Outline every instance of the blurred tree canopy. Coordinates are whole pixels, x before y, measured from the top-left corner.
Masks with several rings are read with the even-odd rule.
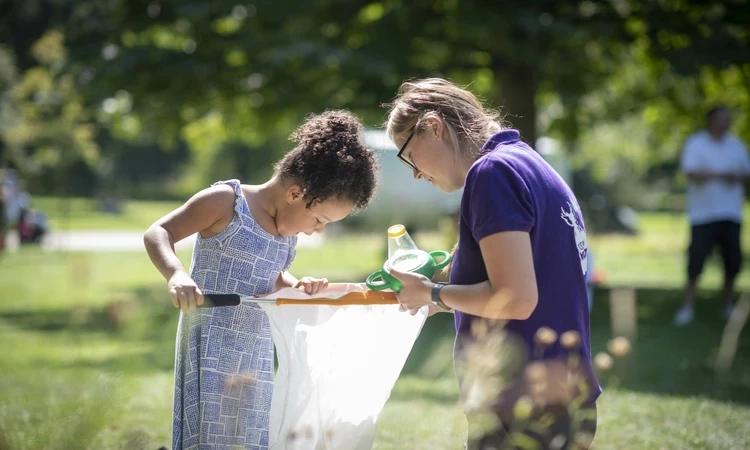
[[[0,39],[18,66],[12,103],[19,113],[18,124],[2,134],[6,146],[25,149],[24,158],[39,154],[33,161],[52,161],[48,136],[61,140],[56,151],[70,163],[80,160],[102,178],[129,172],[132,185],[164,179],[153,175],[155,168],[174,174],[169,189],[187,193],[230,171],[249,179],[267,177],[271,162],[290,146],[285,137],[306,114],[329,108],[348,108],[361,115],[369,126],[381,125],[386,111],[379,106],[391,100],[403,79],[441,75],[462,84],[507,114],[506,118],[532,144],[540,134],[556,137],[571,151],[576,165],[604,185],[620,187],[640,178],[642,191],[613,190],[609,193],[622,204],[642,201],[651,181],[672,184],[678,152],[686,136],[700,126],[708,103],[725,102],[735,111],[736,131],[750,142],[750,31],[750,5],[747,0],[586,0],[582,1],[392,0],[377,1],[319,0],[304,2],[203,0],[6,0],[0,3]],[[56,110],[29,92],[55,92]],[[44,124],[45,132],[21,139],[17,130]],[[56,54],[54,63],[37,57],[39,45]]]

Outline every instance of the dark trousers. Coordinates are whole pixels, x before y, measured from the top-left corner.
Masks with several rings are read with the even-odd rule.
[[[702,272],[705,262],[715,247],[719,246],[724,265],[725,280],[731,280],[740,272],[742,261],[742,254],[740,242],[740,224],[733,221],[719,221],[691,226],[691,241],[688,251],[688,276],[690,280],[696,280]]]
[[[597,424],[597,412],[596,405],[592,404],[572,411],[563,406],[551,406],[535,412],[527,419],[514,419],[501,413],[496,415],[500,422],[500,426],[485,434],[477,436],[475,429],[478,425],[471,416],[467,416],[469,424],[469,439],[467,443],[467,450],[485,450],[494,449],[501,450],[552,449],[565,450],[573,448],[582,449],[588,449],[595,435]]]

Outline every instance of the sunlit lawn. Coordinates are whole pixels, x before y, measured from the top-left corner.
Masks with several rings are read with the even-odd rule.
[[[101,212],[96,201],[85,198],[69,198],[65,199],[49,197],[33,197],[32,202],[32,207],[47,214],[50,220],[50,227],[57,230],[76,229],[83,229],[102,230],[106,229],[117,230],[145,230],[156,220],[165,214],[179,206],[181,202],[159,201],[123,201],[121,214],[113,214]]]
[[[165,294],[165,284],[143,253],[60,254],[26,250],[0,258],[0,339],[3,344],[0,360],[0,449],[156,448],[169,445],[171,425],[172,371],[177,314]],[[599,449],[750,449],[750,335],[744,329],[730,377],[719,383],[712,369],[724,324],[715,290],[720,281],[720,271],[713,268],[708,272],[698,306],[698,321],[680,330],[671,326],[671,317],[679,302],[686,228],[680,216],[649,215],[642,219],[645,233],[640,237],[592,236],[592,247],[608,282],[618,285],[633,284],[650,286],[639,292],[639,340],[625,371],[617,370],[601,379],[607,388],[599,403],[599,427],[595,444]],[[452,330],[449,316],[441,315],[429,320],[379,421],[376,449],[461,449],[466,426],[458,404],[457,387],[452,372]],[[338,281],[358,281],[380,265],[383,249],[378,236],[331,239],[322,249],[300,249],[293,273],[326,276]],[[607,291],[600,289],[592,316],[592,339],[595,352],[605,350],[610,333]],[[417,235],[418,244],[429,250],[447,246],[437,235]],[[750,291],[748,275],[744,272],[739,285]],[[186,263],[190,254],[180,254]]]

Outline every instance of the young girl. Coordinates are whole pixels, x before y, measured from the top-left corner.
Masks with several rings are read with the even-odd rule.
[[[330,111],[308,119],[292,136],[298,145],[276,164],[272,180],[258,186],[242,185],[236,180],[221,182],[198,193],[179,208],[157,221],[145,234],[144,242],[152,262],[167,280],[172,303],[181,310],[177,335],[173,421],[173,450],[207,448],[203,445],[264,449],[268,447],[269,415],[274,378],[273,345],[269,322],[261,308],[249,302],[235,307],[195,309],[203,303],[203,293],[265,294],[291,285],[312,294],[327,286],[327,279],[295,278],[287,271],[294,259],[297,234],[321,232],[326,224],[344,219],[352,210],[366,207],[375,191],[377,166],[373,153],[361,141],[361,126],[355,117],[344,111]],[[174,243],[198,232],[189,275],[174,253]]]

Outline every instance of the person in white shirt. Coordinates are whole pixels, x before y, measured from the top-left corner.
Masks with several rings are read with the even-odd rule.
[[[732,120],[727,106],[720,105],[713,108],[706,115],[707,128],[689,136],[682,154],[681,168],[688,180],[687,192],[688,212],[691,228],[691,240],[688,251],[688,280],[683,304],[674,317],[675,325],[685,325],[693,321],[696,287],[706,259],[717,245],[720,249],[724,264],[724,287],[725,317],[729,317],[732,313],[735,280],[741,269],[742,255],[740,244],[740,230],[744,197],[744,182],[750,179],[750,159],[742,141],[728,131]]]

